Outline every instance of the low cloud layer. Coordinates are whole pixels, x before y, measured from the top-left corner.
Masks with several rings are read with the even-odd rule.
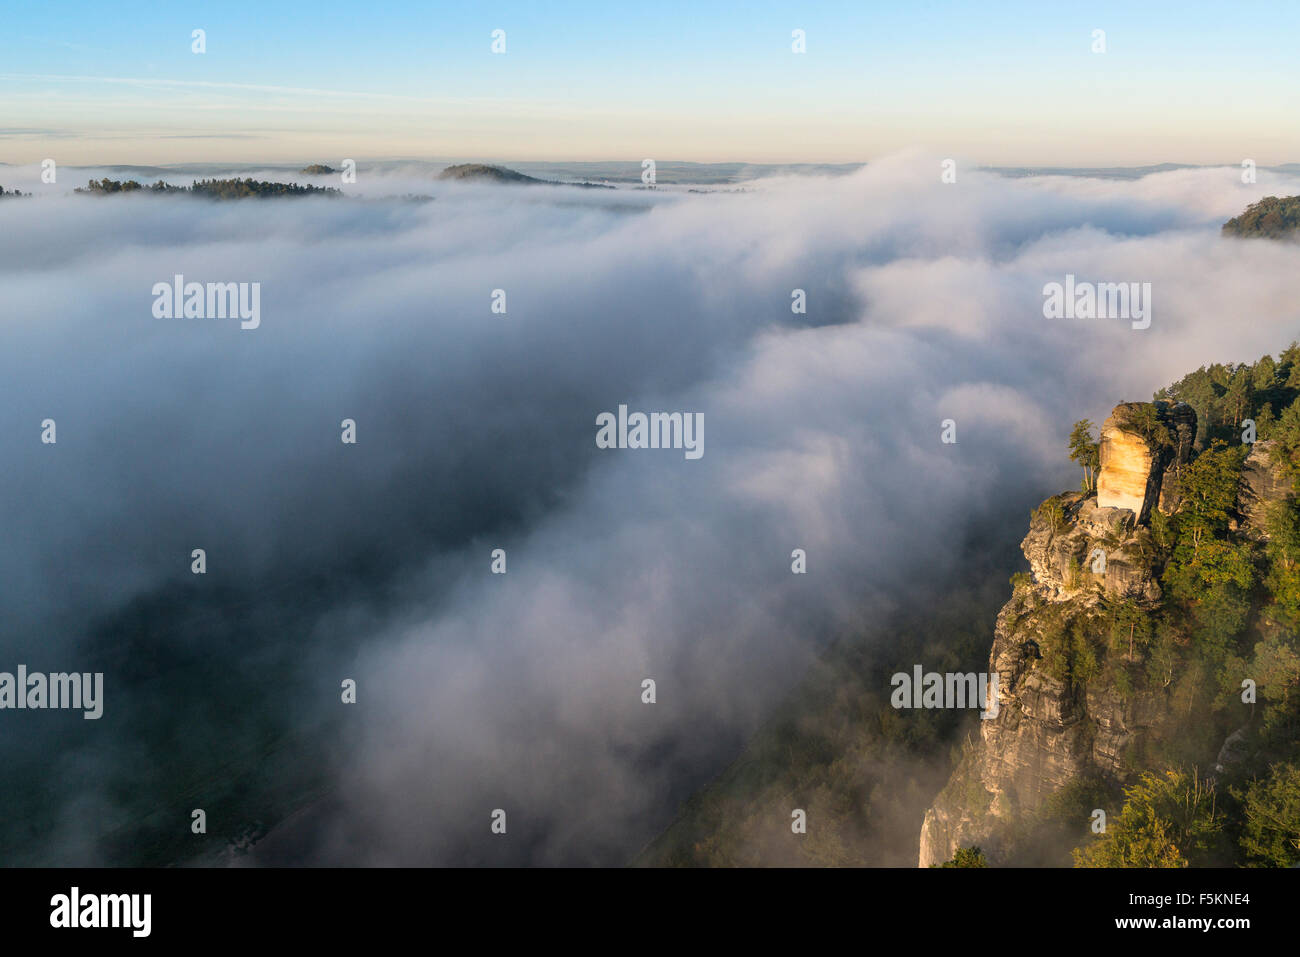
[[[392,181],[365,186],[371,200],[202,202],[183,197],[42,196],[0,204],[5,346],[0,358],[0,577],[6,582],[0,668],[105,670],[105,715],[91,731],[11,712],[0,717],[0,740],[24,775],[5,782],[50,814],[40,849],[11,826],[5,846],[13,859],[115,863],[115,835],[145,815],[176,815],[179,830],[205,799],[205,769],[265,762],[255,743],[284,733],[321,773],[319,797],[256,848],[256,863],[622,863],[669,820],[678,800],[725,763],[827,641],[869,630],[895,602],[940,599],[963,535],[994,518],[1019,537],[1029,505],[1078,481],[1063,452],[1071,422],[1149,393],[1204,362],[1252,359],[1297,337],[1296,245],[1222,240],[1217,227],[1260,196],[1300,192],[1300,184],[1265,172],[1249,187],[1234,169],[1180,170],[1126,182],[964,173],[941,184],[938,158],[907,153],[842,178],[768,178],[744,193],[705,195]],[[180,273],[188,280],[261,282],[261,328],[243,331],[235,321],[154,319],[150,289]],[[1153,284],[1153,323],[1044,319],[1042,286],[1065,278]],[[596,448],[596,415],[629,410],[703,413],[705,454]],[[190,575],[190,550],[207,550],[208,575]],[[377,199],[410,191],[435,195],[427,204]],[[790,574],[793,548],[807,550],[808,574]],[[357,680],[357,704],[339,702],[341,679]],[[488,831],[495,808],[508,812],[506,837]],[[506,549],[508,573],[490,574],[492,549]],[[57,445],[39,442],[43,419],[57,420]],[[342,419],[357,421],[357,445],[340,443]],[[806,290],[808,315],[791,314],[793,289]],[[657,704],[641,703],[642,679],[657,681]],[[957,444],[940,442],[942,420],[956,420]],[[506,315],[490,311],[494,289],[506,290]]]

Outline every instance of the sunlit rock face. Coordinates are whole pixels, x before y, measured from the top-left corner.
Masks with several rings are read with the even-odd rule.
[[[1099,508],[1117,508],[1131,510],[1139,524],[1145,524],[1153,507],[1169,511],[1176,505],[1173,479],[1180,468],[1190,460],[1196,429],[1196,413],[1186,404],[1161,401],[1154,403],[1122,403],[1116,407],[1101,429],[1097,504]]]
[[[1100,461],[1100,474],[1098,480],[1098,506],[1127,509],[1140,516],[1145,508],[1154,455],[1146,440],[1117,423],[1113,416],[1106,421],[1101,432]]]

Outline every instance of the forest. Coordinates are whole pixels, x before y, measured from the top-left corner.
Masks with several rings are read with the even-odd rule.
[[[1281,238],[1295,235],[1300,226],[1300,196],[1280,198],[1270,196],[1250,205],[1242,214],[1228,221],[1222,228],[1222,234],[1243,237]]]

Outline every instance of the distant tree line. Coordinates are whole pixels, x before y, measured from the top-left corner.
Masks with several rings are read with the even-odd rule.
[[[233,199],[249,197],[270,197],[319,195],[336,196],[343,194],[338,188],[263,181],[244,178],[194,180],[190,187],[174,186],[161,181],[145,186],[135,180],[119,181],[106,178],[98,180],[90,180],[86,188],[78,188],[75,192],[102,195],[127,192],[182,193],[216,199]]]

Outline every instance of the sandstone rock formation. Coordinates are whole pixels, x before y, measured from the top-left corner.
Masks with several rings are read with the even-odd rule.
[[[1176,478],[1178,470],[1190,460],[1196,433],[1196,413],[1187,404],[1163,401],[1154,403],[1121,403],[1102,426],[1100,438],[1100,467],[1097,490],[1098,507],[1125,509],[1133,513],[1138,524],[1146,524],[1153,506],[1170,512],[1176,504]]]
[[[1254,538],[1265,538],[1264,523],[1267,507],[1270,503],[1283,500],[1291,491],[1291,482],[1273,458],[1274,441],[1263,441],[1255,444],[1243,465],[1238,495],[1238,509],[1242,532]]]
[[[1141,553],[1147,532],[1135,532],[1133,512],[1126,509],[1098,506],[1096,498],[1067,493],[1052,500],[1062,507],[1062,526],[1054,530],[1047,528],[1043,516],[1031,518],[1031,530],[1021,544],[1037,585],[1054,599],[1061,600],[1085,593],[1099,585],[1103,594],[1114,597],[1143,598],[1154,601],[1160,598],[1160,588]],[[1098,560],[1099,549],[1105,561]]]
[[[1130,403],[1118,406],[1103,427],[1098,495],[1068,493],[1051,498],[1033,517],[1021,548],[1030,564],[1032,584],[1020,584],[997,618],[988,668],[998,671],[998,715],[980,722],[980,740],[966,750],[948,782],[926,813],[920,837],[919,865],[923,867],[949,860],[958,848],[978,844],[992,864],[1013,856],[1021,824],[1066,784],[1086,775],[1123,783],[1130,773],[1125,756],[1148,735],[1163,735],[1179,721],[1160,692],[1138,690],[1123,695],[1114,684],[1099,680],[1076,682],[1052,669],[1042,652],[1061,643],[1062,628],[1073,625],[1095,633],[1103,603],[1117,597],[1149,611],[1162,599],[1159,564],[1149,528],[1142,525],[1154,506],[1171,513],[1178,505],[1178,470],[1192,459],[1196,415],[1187,405]],[[1263,517],[1269,505],[1290,495],[1292,484],[1273,460],[1271,442],[1256,443],[1241,469],[1236,526],[1245,537],[1264,538]],[[1228,766],[1236,759],[1240,737],[1226,741],[1216,767]],[[1093,559],[1099,549],[1105,564]]]

